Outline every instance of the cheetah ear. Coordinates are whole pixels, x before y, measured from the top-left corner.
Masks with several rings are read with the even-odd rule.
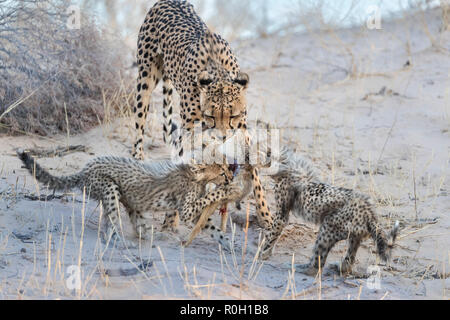
[[[210,85],[213,81],[213,80],[207,71],[204,71],[200,73],[198,77],[198,85],[200,89],[204,89]]]
[[[247,89],[249,84],[249,75],[246,73],[240,73],[236,79],[235,78],[234,82],[242,86],[244,88],[242,89]]]

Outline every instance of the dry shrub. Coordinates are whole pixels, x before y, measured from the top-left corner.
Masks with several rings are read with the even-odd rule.
[[[448,0],[441,0],[440,3],[441,3],[442,13],[442,31],[445,31],[450,30],[450,1]]]
[[[32,133],[47,135],[67,131],[67,121],[71,133],[77,133],[97,125],[104,117],[104,99],[115,96],[117,106],[125,104],[130,95],[124,94],[117,99],[117,92],[124,91],[123,81],[126,77],[125,55],[121,41],[107,34],[94,22],[93,18],[81,13],[81,29],[72,29],[67,23],[69,18],[67,1],[61,0],[0,0],[0,75],[0,118],[0,132],[15,133]]]

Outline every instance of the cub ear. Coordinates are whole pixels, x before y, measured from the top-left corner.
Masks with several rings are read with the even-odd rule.
[[[194,176],[194,180],[197,181],[202,181],[205,177],[205,169],[203,166],[199,165],[195,166],[191,166],[190,169],[192,173]]]
[[[202,89],[203,89],[210,85],[213,81],[213,80],[207,71],[204,71],[200,73],[198,77],[198,86]]]
[[[247,73],[240,73],[236,79],[235,78],[234,82],[240,85],[245,89],[247,89],[249,84],[249,77]]]

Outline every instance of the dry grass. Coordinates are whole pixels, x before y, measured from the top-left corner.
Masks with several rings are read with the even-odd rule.
[[[2,0],[0,4],[6,8],[0,15],[0,95],[0,131],[14,134],[29,133],[47,135],[63,132],[77,133],[91,128],[104,118],[104,100],[114,108],[121,108],[129,100],[130,85],[124,50],[120,39],[102,30],[89,15],[82,13],[81,18],[80,29],[70,29],[67,24],[69,18],[66,13],[68,2],[57,0],[18,0],[10,1]]]

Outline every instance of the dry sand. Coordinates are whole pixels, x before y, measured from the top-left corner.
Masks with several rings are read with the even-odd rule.
[[[314,163],[323,181],[355,189],[374,198],[381,221],[386,224],[400,219],[402,229],[390,269],[382,265],[379,287],[374,289],[367,279],[343,278],[331,271],[330,263],[339,262],[346,250],[345,242],[340,244],[330,254],[322,277],[315,278],[292,272],[291,263],[305,263],[310,255],[317,228],[293,218],[276,247],[272,258],[262,263],[254,260],[259,232],[255,224],[250,224],[246,254],[242,254],[245,243],[245,213],[231,208],[235,223],[235,253],[220,253],[218,247],[210,238],[200,235],[189,248],[183,249],[179,240],[186,238],[189,230],[182,226],[176,235],[159,233],[164,213],[148,213],[155,226],[154,241],[142,243],[141,249],[105,248],[98,239],[99,209],[94,201],[84,202],[80,192],[49,201],[28,199],[30,195],[47,195],[53,193],[35,183],[15,156],[15,148],[47,148],[81,144],[89,147],[89,152],[78,152],[62,157],[40,159],[41,164],[56,174],[76,172],[93,156],[112,155],[129,156],[133,133],[131,119],[119,119],[79,136],[42,137],[0,137],[0,299],[73,298],[96,299],[241,299],[449,299],[450,202],[448,177],[450,144],[450,32],[439,34],[438,12],[429,13],[384,24],[383,30],[351,29],[238,42],[233,44],[243,69],[249,72],[251,81],[248,97],[251,118],[265,120],[280,129],[285,143],[295,147]],[[153,100],[156,110],[150,120],[147,154],[150,159],[168,158],[169,150],[163,145],[161,126],[156,124],[161,118],[161,91],[160,87]],[[377,261],[372,240],[367,240],[358,252],[356,268],[363,274]],[[68,266],[81,266],[81,290],[72,290],[67,286]],[[121,274],[148,260],[154,263],[147,271],[127,276]],[[124,214],[123,223],[125,232],[132,236],[131,228]],[[251,196],[243,207],[250,203],[250,217],[255,215]]]

